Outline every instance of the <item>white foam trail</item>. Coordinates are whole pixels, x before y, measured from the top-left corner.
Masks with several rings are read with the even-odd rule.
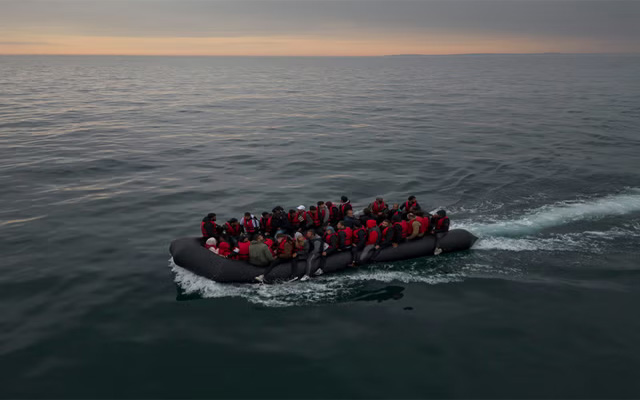
[[[357,288],[357,283],[368,281],[436,284],[461,281],[463,277],[458,274],[423,275],[418,270],[412,271],[385,269],[383,264],[376,270],[362,269],[347,274],[329,275],[303,282],[295,282],[271,285],[251,284],[222,284],[200,276],[178,266],[170,258],[169,265],[175,276],[174,280],[181,287],[185,294],[196,294],[205,298],[242,297],[252,303],[272,307],[283,307],[299,305],[334,302],[353,293]]]
[[[566,201],[542,207],[528,212],[517,219],[493,222],[488,224],[466,223],[455,224],[456,228],[461,227],[481,236],[518,236],[532,234],[543,229],[581,220],[596,219],[612,216],[629,214],[640,210],[640,189],[631,189],[626,193],[607,196],[602,198],[582,201]]]

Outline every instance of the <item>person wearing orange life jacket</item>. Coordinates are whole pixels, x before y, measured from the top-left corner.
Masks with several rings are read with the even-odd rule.
[[[429,234],[430,230],[430,218],[424,216],[424,212],[423,211],[419,211],[417,212],[416,213],[416,218],[420,223],[420,228],[418,236],[420,237],[424,237],[425,235]]]
[[[315,229],[320,229],[323,224],[323,220],[324,216],[321,213],[316,207],[312,205],[309,210],[306,214],[306,219],[307,227],[311,227]]]
[[[342,196],[341,198],[341,202],[339,206],[340,216],[343,220],[346,215],[347,215],[347,211],[353,208],[349,200],[346,196]]]
[[[254,238],[259,232],[260,228],[260,223],[254,215],[249,212],[245,212],[244,216],[239,222],[248,238],[251,242]]]
[[[263,273],[254,278],[257,281],[262,283],[267,281],[266,278],[269,273],[277,266],[283,263],[291,262],[297,255],[294,249],[294,245],[293,241],[290,236],[283,234],[278,234],[277,238],[277,252],[276,259],[267,267]],[[293,275],[296,271],[293,270],[294,266],[292,263],[292,269],[289,276]]]
[[[337,206],[332,203],[333,202],[328,201],[326,204],[329,211],[329,224],[333,226],[334,226],[339,222],[341,218],[340,216],[340,212]]]
[[[211,237],[215,237],[217,233],[216,214],[214,213],[209,213],[203,219],[201,223],[201,230],[202,236],[205,240]]]
[[[360,254],[364,249],[367,244],[367,229],[359,222],[355,222],[354,228],[352,232],[351,261],[351,266],[356,266],[359,262],[359,258]],[[375,221],[374,224],[375,227]]]
[[[401,205],[400,210],[404,211],[406,213],[415,212],[421,209],[421,208],[415,196],[408,196],[408,200]]]
[[[237,244],[237,251],[234,258],[238,260],[247,261],[249,260],[250,248],[250,243],[247,236],[245,235],[241,235]]]
[[[300,229],[298,220],[297,220],[296,216],[296,212],[294,209],[290,209],[287,214],[287,217],[291,226],[294,231],[298,231]]]
[[[378,196],[374,202],[370,204],[368,208],[370,209],[372,214],[379,222],[383,220],[388,208],[386,204],[381,196]]]
[[[344,222],[340,221],[337,225],[338,233],[337,231],[338,239],[338,245],[339,251],[350,250],[352,245],[353,237],[353,230],[349,227],[345,226]]]
[[[422,236],[420,236],[421,226],[421,222],[416,215],[415,215],[411,213],[407,216],[409,220],[408,222],[408,226],[410,227],[409,235],[407,236],[407,240],[411,240],[418,239]]]
[[[340,250],[339,241],[339,237],[332,226],[328,226],[323,237],[324,242],[329,246],[322,252],[322,257],[326,257]]]
[[[433,227],[433,231],[435,234],[449,232],[450,222],[449,218],[446,214],[446,210],[439,210],[434,215],[432,221]]]
[[[297,227],[298,228],[293,230],[301,231],[305,230],[307,226],[306,211],[306,209],[304,205],[299,205],[296,209],[294,216],[294,221]]]

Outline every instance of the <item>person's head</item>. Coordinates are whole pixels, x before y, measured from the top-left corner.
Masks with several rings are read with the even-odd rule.
[[[363,209],[363,214],[366,216],[371,216],[372,213],[371,210],[372,209],[366,208]]]
[[[326,231],[328,233],[332,233],[334,232],[334,228],[331,226],[327,226]]]
[[[317,210],[316,206],[312,205],[311,205],[309,209],[311,210],[309,211],[315,212]]]
[[[238,220],[235,218],[231,218],[229,221],[231,225],[238,225]]]
[[[247,236],[243,234],[244,235],[240,235],[239,240],[241,242],[246,242],[248,241],[248,237]]]
[[[356,229],[358,229],[362,227],[362,225],[360,221],[356,220],[355,222],[354,220],[353,227]]]
[[[337,224],[338,229],[344,229],[345,227],[344,221],[339,221]]]
[[[300,232],[296,232],[294,236],[297,241],[301,241],[304,240],[304,235]]]
[[[315,235],[315,231],[313,229],[309,229],[308,231],[307,229],[305,236],[310,239],[311,237],[312,239]]]
[[[327,201],[326,204],[327,207],[330,208],[334,205],[333,204],[331,201]]]
[[[293,209],[291,209],[287,212],[290,214],[295,214],[296,211]]]
[[[251,217],[251,213],[249,212],[245,212],[244,215],[245,218],[249,218]]]
[[[298,211],[303,212],[304,212],[306,208],[305,207],[304,205],[299,205],[297,208]]]
[[[324,204],[325,204],[324,201],[318,201],[317,203],[317,207],[319,208],[323,208]]]
[[[408,197],[408,201],[411,203],[415,203],[417,200],[415,196],[412,195]]]
[[[350,209],[348,211],[347,209],[346,215],[350,217],[353,217],[353,211],[354,210]]]
[[[391,223],[388,219],[386,219],[382,221],[381,225],[384,227],[388,227]]]
[[[285,239],[286,235],[281,233],[276,236],[276,240],[279,242],[281,242]]]
[[[214,213],[209,213],[207,216],[207,218],[211,221],[216,221],[216,214]]]
[[[270,213],[266,211],[262,213],[262,217],[266,218],[267,217],[268,217]]]
[[[211,246],[217,246],[217,240],[213,237],[207,238],[206,245]]]
[[[378,196],[377,198],[376,196],[376,202],[381,203],[379,202],[383,202],[383,198],[382,196]]]
[[[411,220],[415,219],[416,215],[412,213],[409,213],[407,216],[408,221],[409,220]]]
[[[347,196],[341,196],[341,200],[343,203],[348,202],[348,200]]]
[[[263,235],[262,234],[258,234],[255,238],[255,242],[256,241],[259,243],[263,243],[265,239]]]
[[[400,205],[398,203],[394,203],[392,207],[393,210],[399,210]]]
[[[438,210],[436,214],[441,218],[446,217],[446,211],[441,209],[442,210]]]

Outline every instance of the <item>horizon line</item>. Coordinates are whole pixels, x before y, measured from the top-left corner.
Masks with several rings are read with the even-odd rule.
[[[420,57],[431,56],[435,57],[442,56],[459,56],[482,55],[640,55],[640,52],[527,52],[523,53],[497,52],[495,53],[457,53],[435,54],[392,54],[370,55],[236,55],[214,54],[116,54],[94,53],[90,54],[72,53],[59,54],[53,53],[0,53],[0,56],[106,56],[129,57],[230,57],[244,57],[265,58],[269,57],[276,58],[291,58],[295,57],[304,58],[364,58],[387,57]]]

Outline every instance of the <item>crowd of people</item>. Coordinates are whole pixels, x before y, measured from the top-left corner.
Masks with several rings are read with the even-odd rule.
[[[273,208],[272,212],[262,212],[260,219],[247,211],[240,220],[233,218],[222,224],[218,224],[215,212],[207,214],[201,222],[201,230],[205,247],[220,257],[247,261],[253,265],[267,268],[255,279],[260,282],[266,281],[269,273],[280,263],[292,263],[291,278],[304,281],[315,275],[321,275],[328,256],[337,252],[351,252],[351,267],[359,265],[359,257],[365,246],[370,245],[377,251],[387,247],[397,247],[400,243],[448,231],[450,222],[445,210],[440,210],[432,215],[421,208],[415,196],[410,196],[403,204],[395,203],[389,207],[382,197],[378,197],[356,217],[349,199],[343,195],[339,203],[318,201],[316,205],[311,205],[308,210],[304,205],[286,211],[280,206]],[[297,266],[300,261],[306,265],[304,272],[300,278]],[[319,259],[316,269],[312,269],[314,259]]]

